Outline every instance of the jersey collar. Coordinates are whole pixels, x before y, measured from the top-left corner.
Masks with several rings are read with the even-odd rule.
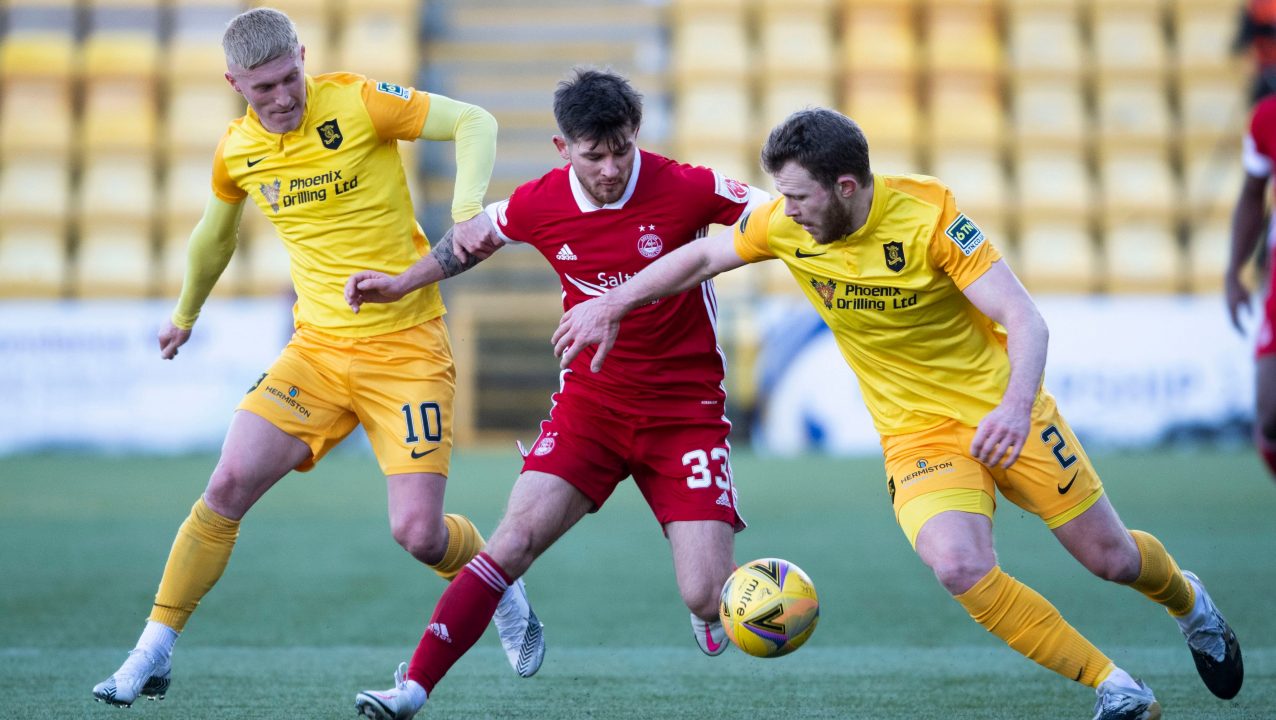
[[[593,203],[576,174],[573,167],[568,166],[569,182],[573,196],[581,212],[586,213],[608,209],[621,209],[632,196],[635,190],[641,167],[642,151],[636,149],[634,162],[630,178],[623,194],[618,200],[600,207],[593,204]]]

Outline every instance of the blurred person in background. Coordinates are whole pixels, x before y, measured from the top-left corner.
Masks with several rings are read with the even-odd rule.
[[[1034,302],[980,228],[959,210],[951,191],[934,177],[872,174],[866,138],[852,120],[829,109],[796,112],[770,132],[761,160],[782,196],[746,215],[734,228],[680,248],[618,287],[565,313],[553,342],[565,368],[592,354],[591,371],[603,371],[623,318],[634,309],[748,263],[781,259],[833,333],[882,437],[888,490],[899,524],[922,561],[975,621],[1027,658],[1096,691],[1095,720],[1156,720],[1161,708],[1149,687],[1122,669],[1071,626],[1048,600],[998,567],[992,531],[996,492],[1040,518],[1067,550],[1095,576],[1129,586],[1166,608],[1182,630],[1203,683],[1218,697],[1232,698],[1244,680],[1240,646],[1197,577],[1180,569],[1154,535],[1125,527],[1105,494],[1097,472],[1042,384],[1049,331]]]
[[[367,718],[406,720],[418,713],[447,671],[478,641],[504,589],[586,514],[599,510],[622,481],[631,475],[669,540],[677,586],[689,611],[692,635],[704,654],[718,656],[728,644],[717,612],[721,589],[734,568],[734,534],[743,528],[730,466],[729,423],[725,415],[724,360],[716,335],[716,296],[710,281],[633,313],[619,339],[609,373],[589,373],[587,357],[563,372],[548,415],[510,493],[507,510],[487,546],[442,594],[410,662],[396,673],[393,689],[357,693],[356,706]],[[638,148],[637,137],[642,119],[642,99],[625,78],[611,72],[579,69],[555,91],[554,114],[560,133],[552,140],[565,165],[517,188],[509,198],[486,207],[489,231],[501,243],[527,243],[538,249],[560,277],[564,310],[609,291],[672,250],[692,242],[711,224],[730,224],[771,196],[703,167],[689,166]],[[355,273],[346,284],[347,299],[356,312],[372,303],[407,302],[412,293],[472,267],[480,258],[458,261],[445,239],[425,258],[399,276],[378,272]]]
[[[494,162],[497,127],[486,110],[441,96],[344,72],[312,77],[304,73],[304,51],[290,18],[275,10],[260,7],[232,18],[223,36],[228,82],[249,104],[245,115],[229,124],[213,158],[211,196],[190,240],[187,272],[178,305],[158,337],[162,358],[172,359],[190,336],[204,302],[232,256],[245,199],[250,198],[271,221],[289,253],[296,294],[294,335],[272,366],[253,384],[233,415],[218,462],[203,493],[176,534],[147,624],[122,667],[92,689],[96,700],[127,707],[140,696],[163,698],[169,686],[173,645],[200,601],[220,578],[235,545],[243,515],[290,470],[308,470],[359,425],[363,426],[386,478],[391,532],[402,547],[445,579],[452,579],[481,549],[485,540],[466,516],[442,513],[452,447],[454,370],[441,297],[433,287],[408,301],[353,316],[344,303],[343,286],[348,275],[366,266],[399,273],[417,261],[430,247],[415,218],[397,140],[454,141],[457,167],[452,208],[458,253],[481,252],[482,201]],[[501,641],[518,674],[529,677],[538,668],[545,650],[540,626],[520,584],[510,584],[495,615]]]
[[[1254,75],[1251,86],[1251,102],[1255,103],[1276,91],[1276,0],[1248,0],[1241,11],[1241,16],[1233,48],[1234,52],[1241,53],[1248,51],[1253,55]]]
[[[1231,249],[1225,276],[1225,297],[1231,321],[1238,332],[1245,333],[1241,316],[1251,310],[1251,296],[1242,276],[1251,260],[1266,247],[1267,269],[1265,296],[1260,312],[1255,351],[1256,368],[1254,442],[1259,453],[1271,474],[1276,478],[1276,334],[1272,325],[1276,317],[1276,295],[1272,291],[1276,273],[1276,263],[1270,262],[1272,245],[1276,240],[1276,226],[1271,225],[1266,212],[1269,183],[1276,160],[1276,96],[1261,100],[1253,111],[1248,131],[1243,137],[1242,159],[1245,175],[1233,214]]]

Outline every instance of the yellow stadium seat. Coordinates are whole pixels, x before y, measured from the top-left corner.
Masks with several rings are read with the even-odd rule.
[[[7,80],[15,78],[34,78],[69,81],[78,69],[79,59],[79,48],[69,27],[65,32],[51,30],[11,31],[0,44],[0,76]]]
[[[239,0],[177,0],[172,10],[171,31],[163,59],[162,73],[172,90],[181,82],[205,84],[216,82],[226,84],[222,77],[226,67],[221,41],[222,34],[228,22],[242,10]]]
[[[350,13],[342,24],[336,52],[337,64],[341,70],[358,73],[377,79],[408,85],[412,85],[418,61],[417,50],[420,45],[416,38],[417,23],[415,15],[404,17],[400,10],[381,9],[365,9]]]
[[[1234,76],[1241,73],[1236,57],[1229,51],[1237,30],[1239,3],[1231,4],[1211,1],[1206,3],[1179,1],[1175,3],[1173,15],[1175,40],[1174,49],[1174,60],[1180,76],[1206,75],[1219,76]]]
[[[951,146],[976,147],[993,149],[1001,146],[1006,137],[1006,120],[999,81],[992,76],[936,74],[929,77],[928,129],[927,138],[931,151],[938,151]]]
[[[1105,288],[1111,292],[1175,292],[1183,289],[1183,255],[1179,246],[1175,222],[1163,218],[1144,217],[1132,219],[1112,218],[1104,220],[1101,233],[1103,266],[1105,270]]]
[[[869,136],[870,152],[870,164],[872,173],[895,174],[914,174],[919,172],[922,167],[918,159],[917,147],[908,145],[880,146],[875,143],[873,138]]]
[[[38,223],[17,223],[5,222],[0,227],[0,297],[57,297],[63,295],[66,279],[66,267],[65,228],[60,224]]]
[[[847,78],[844,90],[845,104],[844,112],[862,127],[870,143],[870,148],[883,147],[916,146],[919,140],[921,119],[917,91],[911,77],[869,73],[858,73]]]
[[[1159,82],[1146,82],[1134,80],[1115,80],[1110,82],[1099,82],[1096,88],[1096,116],[1098,136],[1101,143],[1106,146],[1125,147],[1136,145],[1163,147],[1171,137],[1172,127],[1169,98],[1165,87]]]
[[[1159,2],[1136,5],[1117,3],[1096,2],[1091,5],[1091,30],[1096,72],[1104,76],[1120,74],[1142,77],[1160,76],[1168,69],[1168,51],[1163,14]]]
[[[0,224],[5,226],[17,222],[33,222],[64,226],[71,207],[71,167],[69,163],[37,154],[8,156],[0,170]]]
[[[1190,291],[1216,293],[1222,289],[1224,273],[1230,256],[1232,214],[1225,211],[1194,216],[1189,227],[1187,250],[1187,280]]]
[[[111,296],[116,297],[146,297],[154,290],[153,236],[150,222],[148,218],[137,222],[94,222],[82,224],[70,280],[72,291],[77,297]]]
[[[1020,218],[1016,273],[1031,292],[1052,292],[1087,293],[1097,289],[1099,277],[1097,255],[1090,230],[1083,218],[1062,218],[1042,219],[1027,214]]]
[[[929,3],[924,14],[925,51],[926,63],[931,72],[967,72],[997,74],[1001,70],[1003,54],[999,34],[999,21],[996,7],[992,4],[944,3]]]
[[[1010,70],[1017,75],[1048,75],[1079,76],[1086,67],[1086,53],[1079,13],[1075,3],[1061,2],[1047,4],[1019,2],[1007,3],[1008,23],[1007,59]]]
[[[218,142],[225,133],[229,122],[244,112],[244,100],[227,84],[219,80],[212,83],[176,82],[168,94],[162,143],[167,153],[174,155],[200,153],[210,162]]]
[[[1011,86],[1011,101],[1014,137],[1018,145],[1048,146],[1082,148],[1089,137],[1088,127],[1089,113],[1086,108],[1080,76],[1052,78],[1032,78],[1016,77]]]
[[[900,2],[872,3],[848,2],[844,7],[842,19],[843,70],[848,73],[876,72],[909,73],[916,69],[919,44],[912,5]]]
[[[6,81],[0,89],[0,156],[7,159],[19,154],[39,153],[49,162],[63,162],[73,153],[75,140],[73,108],[70,83],[45,81],[36,79]]]
[[[674,117],[674,135],[681,147],[689,147],[701,142],[711,144],[741,145],[749,141],[752,130],[751,124],[752,104],[747,89],[742,83],[728,79],[719,81],[704,80],[695,82],[679,89],[675,98]]]
[[[757,23],[758,42],[762,75],[773,84],[781,84],[794,78],[832,77],[837,65],[833,42],[833,24],[829,7],[819,4],[801,4],[789,2],[782,7],[764,4]]]
[[[1140,149],[1119,150],[1111,149],[1098,157],[1099,192],[1106,214],[1122,219],[1126,216],[1168,218],[1176,218],[1181,208],[1182,194],[1169,162],[1168,154],[1165,149]]]
[[[1196,76],[1180,76],[1178,88],[1182,142],[1187,145],[1227,143],[1238,145],[1242,136],[1247,132],[1250,112],[1248,92],[1243,75],[1216,77]]]
[[[832,78],[814,77],[805,77],[786,82],[778,80],[767,83],[762,94],[762,105],[758,131],[755,136],[764,139],[773,127],[794,112],[810,107],[835,107]]]
[[[85,89],[84,112],[81,122],[80,137],[85,153],[116,152],[149,153],[157,146],[158,100],[156,85],[151,81],[102,79],[88,84]]]
[[[937,148],[931,159],[931,174],[945,182],[952,191],[958,206],[979,224],[990,223],[1004,224],[1004,219],[1011,205],[1010,189],[1003,160],[999,154],[985,151],[960,149],[946,151],[942,148]]]
[[[156,211],[155,170],[149,157],[126,154],[103,154],[86,158],[82,166],[77,207],[82,231],[95,224],[148,222]]]
[[[1183,204],[1190,220],[1198,215],[1209,216],[1230,213],[1236,202],[1244,172],[1241,166],[1241,144],[1235,138],[1210,144],[1189,145],[1181,148],[1181,160],[1184,191]]]
[[[163,217],[192,221],[199,218],[211,196],[212,155],[193,154],[170,156],[165,172],[161,199]]]
[[[679,86],[691,81],[708,79],[743,81],[749,74],[748,63],[755,54],[751,49],[744,0],[709,3],[684,1],[672,4],[672,39],[670,57],[672,71]]]
[[[1093,187],[1084,156],[1075,151],[1063,149],[1033,149],[1023,148],[1015,156],[1015,174],[1018,192],[1017,199],[1020,216],[1086,218],[1094,204],[1092,193]]]

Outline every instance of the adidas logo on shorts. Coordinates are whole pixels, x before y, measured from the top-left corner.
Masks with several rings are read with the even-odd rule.
[[[727,491],[725,489],[720,495],[714,503],[725,507],[732,507],[731,501]]]
[[[565,261],[569,260],[573,261],[578,259],[577,255],[575,255],[567,244],[564,244],[556,255],[556,259]]]

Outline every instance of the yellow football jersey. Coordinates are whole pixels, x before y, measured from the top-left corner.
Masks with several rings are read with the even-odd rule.
[[[804,293],[833,332],[844,358],[857,375],[861,391],[879,434],[894,435],[924,430],[951,419],[974,426],[1001,401],[1010,374],[1004,330],[972,305],[961,291],[1001,258],[976,225],[957,210],[952,194],[942,183],[930,177],[875,175],[872,207],[865,225],[850,236],[822,246],[786,214],[783,196],[759,208],[735,228],[735,248],[748,263],[777,257],[786,264]]]
[[[428,251],[429,245],[415,218],[397,141],[418,138],[430,108],[429,94],[388,83],[376,82],[355,74],[336,73],[306,78],[307,97],[304,115],[298,129],[282,135],[266,131],[250,107],[244,116],[231,122],[216,151],[212,181],[213,192],[224,201],[237,204],[250,195],[274,226],[290,257],[290,273],[298,298],[294,311],[295,321],[337,336],[360,337],[392,332],[427,321],[445,312],[437,285],[428,286],[392,304],[365,304],[356,316],[344,301],[344,284],[350,275],[366,268],[399,275]]]

